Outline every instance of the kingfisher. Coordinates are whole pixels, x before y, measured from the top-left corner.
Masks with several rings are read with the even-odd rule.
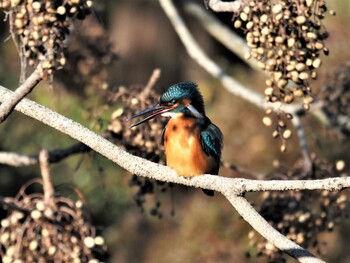
[[[174,169],[179,176],[189,177],[202,175],[207,173],[217,175],[219,171],[221,156],[223,145],[223,135],[219,128],[206,116],[203,98],[196,83],[191,82],[181,82],[170,87],[166,92],[161,95],[157,104],[134,115],[129,120],[137,117],[148,116],[129,127],[131,128],[141,124],[160,115],[164,117],[170,117],[168,122],[162,133],[162,142],[164,146],[166,161],[166,165]],[[204,193],[210,196],[215,195],[213,190],[203,189]]]

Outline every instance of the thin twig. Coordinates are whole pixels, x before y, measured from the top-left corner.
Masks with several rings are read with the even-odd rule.
[[[19,37],[18,36],[15,32],[15,25],[14,27],[15,16],[13,15],[13,11],[9,11],[9,29],[11,36],[16,48],[19,55],[21,67],[20,82],[21,83],[25,82],[26,74],[27,62],[25,57],[24,54],[24,48],[21,41],[18,40]]]
[[[31,212],[17,205],[16,204],[16,200],[15,200],[12,198],[0,196],[0,207],[1,205],[4,209],[15,210],[21,212],[25,214],[29,214]]]
[[[160,77],[161,75],[161,70],[158,68],[152,72],[152,73],[147,84],[143,90],[142,93],[143,98],[147,98],[149,94],[149,93],[153,88]]]
[[[39,163],[39,154],[28,156],[30,155],[25,155],[12,152],[0,152],[0,163],[6,165],[18,167],[34,165]],[[56,149],[49,152],[49,163],[56,163],[67,157],[75,154],[89,152],[90,148],[82,143],[78,143],[64,149]]]
[[[292,122],[297,132],[299,140],[300,147],[302,152],[302,154],[304,161],[303,166],[304,164],[304,170],[306,171],[310,171],[312,167],[312,162],[308,148],[306,139],[305,132],[303,127],[299,116],[295,114],[293,116]]]
[[[16,91],[12,93],[10,97],[8,97],[4,102],[3,100],[0,106],[0,123],[1,123],[10,115],[17,103],[33,90],[33,89],[42,79],[42,71],[38,67],[25,81],[21,86],[16,89]]]
[[[49,166],[49,155],[47,150],[45,149],[44,149],[40,151],[39,158],[41,173],[43,180],[44,201],[45,207],[51,209],[55,208],[54,193],[54,189],[52,183]]]

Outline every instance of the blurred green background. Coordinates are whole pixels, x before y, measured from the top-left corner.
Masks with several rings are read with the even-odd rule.
[[[206,101],[208,115],[221,129],[225,137],[223,160],[258,173],[266,173],[272,170],[274,159],[291,166],[301,156],[297,139],[295,135],[288,144],[288,151],[283,154],[279,152],[279,142],[271,137],[271,130],[261,123],[264,112],[227,92],[217,81],[190,59],[157,1],[149,0],[129,0],[109,1],[95,2],[94,12],[86,20],[76,23],[68,40],[68,52],[75,52],[84,42],[73,36],[89,28],[93,36],[94,29],[111,43],[111,49],[116,55],[113,59],[104,63],[98,63],[98,58],[90,54],[95,60],[81,60],[77,64],[77,58],[68,54],[68,65],[78,65],[79,75],[71,66],[63,73],[58,72],[52,85],[44,81],[30,94],[30,98],[100,133],[106,129],[113,107],[105,107],[105,95],[101,86],[106,85],[110,88],[122,86],[145,85],[154,68],[160,68],[163,72],[155,88],[162,90],[177,82],[190,80],[198,83]],[[132,176],[98,154],[87,153],[73,156],[51,166],[54,184],[64,193],[65,186],[75,186],[83,192],[94,223],[107,240],[112,262],[267,262],[264,258],[246,258],[245,250],[255,250],[248,246],[247,234],[252,228],[240,218],[229,203],[218,194],[213,198],[208,198],[199,190],[175,186],[173,192],[159,193],[156,198],[160,199],[163,217],[159,219],[151,216],[147,207],[143,214],[132,199],[135,189],[127,185]],[[0,150],[17,152],[28,155],[38,153],[43,147],[48,149],[65,148],[75,143],[72,139],[38,122],[14,112],[0,127]],[[330,57],[323,57],[323,64],[319,71],[319,78],[311,84],[315,90],[325,84],[332,76],[334,69],[350,61],[349,43],[350,5],[348,1],[329,1],[329,7],[337,12],[336,17],[328,16],[324,22],[331,36],[325,41],[330,50]],[[215,59],[224,69],[244,84],[260,92],[264,90],[265,77],[252,70],[205,32],[196,20],[181,12],[197,40],[211,58]],[[349,142],[324,128],[314,117],[306,116],[303,121],[311,151],[333,162],[339,159],[349,160]],[[18,54],[9,36],[8,27],[3,12],[0,16],[0,84],[13,90],[18,86],[20,67]],[[0,165],[0,193],[4,196],[14,196],[25,181],[40,176],[39,166],[17,168]],[[328,242],[323,251],[328,262],[350,262],[350,256],[348,252],[349,222],[345,221],[334,231],[323,235],[323,240]],[[95,80],[84,72],[84,63],[88,64],[90,69],[102,67]],[[219,18],[232,28],[231,15],[217,14]],[[223,168],[219,174],[227,176],[237,176],[234,172]],[[149,195],[146,205],[152,207],[155,197]],[[256,195],[248,196],[253,201]],[[174,208],[175,215],[170,215]]]

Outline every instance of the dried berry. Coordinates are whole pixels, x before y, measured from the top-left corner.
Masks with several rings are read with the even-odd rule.
[[[55,1],[51,0],[47,1],[40,1],[26,0],[22,1],[16,0],[4,0],[0,2],[0,8],[6,9],[10,14],[10,22],[13,34],[17,36],[21,49],[21,55],[25,58],[29,65],[38,65],[47,75],[51,75],[54,70],[62,68],[65,63],[65,57],[64,53],[65,47],[65,40],[70,31],[69,29],[72,23],[75,18],[82,19],[91,12],[92,0],[71,0]]]
[[[52,262],[56,261],[63,262],[91,262],[88,260],[105,260],[107,256],[103,238],[96,235],[96,231],[89,221],[89,217],[84,208],[83,203],[80,199],[75,202],[68,198],[61,196],[57,193],[53,197],[55,209],[51,214],[46,212],[52,209],[44,202],[44,194],[40,193],[26,194],[27,187],[32,184],[29,183],[23,187],[15,198],[6,198],[6,202],[10,210],[6,218],[1,221],[0,236],[0,240],[2,247],[0,254],[3,262]]]
[[[238,15],[234,23],[236,28],[240,27],[245,24],[247,45],[250,47],[250,53],[248,57],[252,57],[258,60],[258,66],[262,69],[270,72],[271,76],[267,85],[268,87],[265,92],[266,100],[271,102],[282,101],[289,104],[293,101],[290,96],[286,99],[284,98],[292,93],[287,84],[290,80],[296,84],[297,89],[304,91],[307,86],[310,79],[317,76],[314,70],[320,67],[321,62],[319,49],[324,49],[323,41],[328,35],[322,23],[324,17],[327,9],[325,0],[310,1],[298,0],[299,1],[284,0],[277,3],[266,0],[252,0],[247,2]],[[309,95],[308,90],[302,95]],[[327,49],[325,53],[329,53]]]

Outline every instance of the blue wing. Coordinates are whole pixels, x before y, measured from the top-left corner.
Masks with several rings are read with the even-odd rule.
[[[221,158],[221,153],[223,145],[223,136],[219,128],[215,125],[211,123],[200,133],[201,144],[204,151],[207,155],[212,157],[218,161],[219,163]]]

